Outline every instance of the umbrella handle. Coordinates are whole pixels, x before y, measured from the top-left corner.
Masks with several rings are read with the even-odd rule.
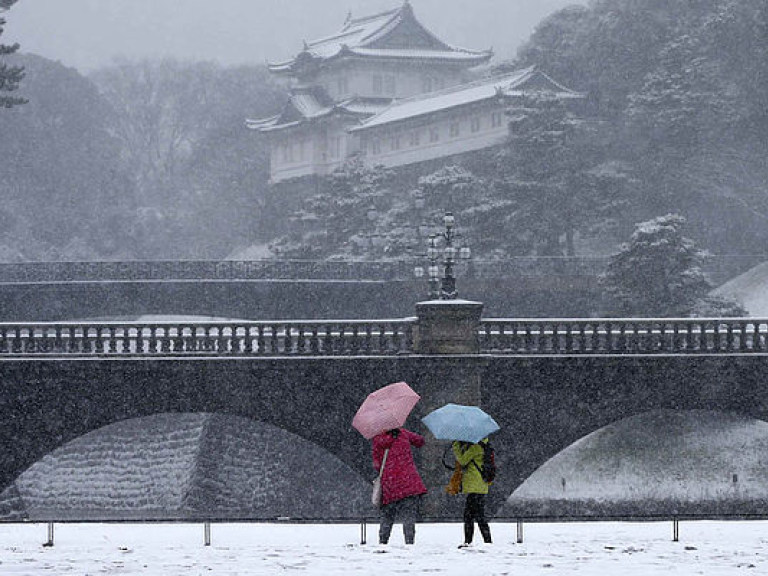
[[[446,456],[449,450],[450,450],[452,455],[452,446],[450,443],[444,450],[442,457],[442,462],[445,468],[449,470],[455,470],[455,466],[452,466],[446,463]],[[454,461],[455,463],[455,459],[454,457]]]

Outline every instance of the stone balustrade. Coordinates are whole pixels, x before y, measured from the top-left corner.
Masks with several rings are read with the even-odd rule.
[[[520,355],[577,354],[701,354],[768,353],[768,319],[739,318],[713,319],[621,319],[494,319],[482,320],[478,333],[481,353]]]
[[[0,323],[0,357],[51,356],[129,356],[152,357],[209,356],[379,356],[411,354],[576,355],[623,354],[745,354],[768,353],[768,319],[481,319],[464,318],[458,337],[468,345],[445,347],[445,321],[427,316],[415,318],[368,320],[268,321],[215,321],[16,323]]]
[[[412,351],[412,333],[413,319],[360,321],[354,320],[250,322],[162,322],[140,323],[104,322],[42,323],[0,323],[0,357],[39,356],[127,356],[150,357],[209,356],[345,356],[392,355]]]

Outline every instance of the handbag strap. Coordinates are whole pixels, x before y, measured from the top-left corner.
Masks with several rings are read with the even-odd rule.
[[[381,478],[383,473],[383,472],[386,462],[389,450],[389,448],[387,448],[384,453],[381,466],[380,467],[379,474],[379,478]]]

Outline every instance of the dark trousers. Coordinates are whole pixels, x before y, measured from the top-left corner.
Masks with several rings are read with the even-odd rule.
[[[472,543],[474,532],[474,522],[476,521],[485,543],[492,543],[489,525],[485,519],[484,511],[486,494],[471,493],[467,495],[463,516],[465,540],[466,543]]]
[[[387,504],[381,508],[381,512],[382,516],[379,533],[379,543],[384,545],[388,543],[392,528],[396,518],[402,522],[404,538],[406,544],[413,544],[415,539],[415,522],[418,516],[419,500],[419,496],[412,496]]]

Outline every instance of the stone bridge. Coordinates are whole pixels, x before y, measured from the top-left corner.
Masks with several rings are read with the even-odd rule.
[[[260,261],[141,261],[119,262],[64,262],[0,264],[0,321],[60,321],[93,318],[123,318],[144,315],[172,315],[262,319],[395,317],[411,314],[411,304],[424,296],[424,282],[413,277],[413,261],[363,261],[349,262],[264,260]],[[484,301],[487,313],[498,315],[579,317],[592,315],[602,298],[595,278],[604,270],[607,260],[603,257],[520,257],[502,261],[478,261],[459,268],[463,297]],[[713,258],[710,272],[716,284],[744,271],[765,258],[755,255]]]
[[[546,460],[588,433],[621,418],[660,408],[722,410],[768,420],[768,319],[483,319],[482,304],[463,301],[420,302],[413,317],[376,320],[323,321],[123,323],[119,322],[5,323],[0,326],[0,491],[40,458],[75,438],[118,421],[163,413],[211,413],[235,416],[272,424],[319,445],[366,477],[370,477],[370,446],[349,424],[358,406],[369,392],[392,381],[406,380],[423,396],[408,425],[429,437],[418,418],[447,401],[478,404],[494,415],[503,428],[494,437],[500,471],[489,504],[494,511],[510,493]],[[429,518],[457,518],[459,502],[441,493],[447,476],[440,462],[443,445],[431,440],[418,457],[431,491],[423,509]]]

